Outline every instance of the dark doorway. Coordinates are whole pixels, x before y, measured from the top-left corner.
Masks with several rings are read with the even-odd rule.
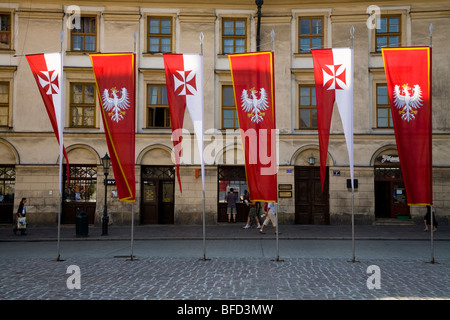
[[[375,166],[375,212],[375,218],[397,218],[397,216],[410,216],[410,209],[407,204],[406,191],[400,166]]]
[[[321,190],[320,173],[320,167],[297,166],[299,167],[295,167],[295,224],[302,224],[328,225],[330,220],[329,215],[329,180],[328,169],[327,167],[323,193]]]
[[[14,204],[15,184],[15,180],[16,174],[14,166],[0,166],[0,224],[8,224],[13,223],[14,219]]]
[[[142,180],[141,215],[140,224],[174,224],[174,170],[173,166],[162,167],[158,166],[142,166]]]

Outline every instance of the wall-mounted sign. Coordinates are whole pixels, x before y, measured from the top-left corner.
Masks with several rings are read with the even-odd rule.
[[[376,160],[381,163],[399,163],[399,156],[397,155],[382,155],[378,157],[377,156]]]
[[[292,190],[292,184],[279,184],[278,187],[279,190]]]
[[[292,191],[279,191],[278,197],[281,198],[292,198]]]

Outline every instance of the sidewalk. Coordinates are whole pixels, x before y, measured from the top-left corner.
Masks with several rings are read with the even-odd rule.
[[[285,240],[352,240],[352,229],[350,225],[327,225],[323,226],[311,225],[280,225],[278,239]],[[358,240],[431,240],[430,232],[423,232],[423,225],[401,226],[386,225],[382,226],[362,225],[354,225],[354,237]],[[203,240],[203,225],[141,225],[134,227],[134,234],[133,239],[138,240]],[[217,240],[276,239],[271,225],[265,228],[266,234],[260,234],[257,228],[243,229],[243,224],[239,223],[233,224],[206,225],[205,230],[206,239]],[[102,228],[90,225],[88,237],[77,236],[75,226],[62,225],[60,229],[60,241],[93,241],[126,240],[131,239],[131,226],[109,226],[107,236],[101,236]],[[58,231],[57,227],[45,227],[27,228],[27,236],[21,236],[19,231],[15,236],[11,226],[0,226],[0,242],[21,241],[57,241]],[[450,226],[439,226],[438,231],[433,233],[433,239],[437,241],[450,241]]]

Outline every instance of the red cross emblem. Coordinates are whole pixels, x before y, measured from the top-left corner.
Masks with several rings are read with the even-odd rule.
[[[41,71],[39,76],[39,80],[41,87],[45,90],[47,95],[50,95],[59,93],[58,78],[58,73],[54,70],[48,71]]]
[[[197,91],[196,86],[196,75],[192,70],[188,71],[178,71],[177,69],[177,73],[174,74],[175,88],[175,93],[179,95],[195,95],[195,91]]]
[[[338,89],[342,90],[347,86],[346,81],[346,68],[341,64],[337,65],[325,65],[328,69],[329,73],[325,69],[321,69],[323,70],[323,86],[327,88],[327,90]]]

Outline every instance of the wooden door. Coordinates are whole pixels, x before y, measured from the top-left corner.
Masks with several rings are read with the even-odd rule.
[[[141,224],[158,224],[158,201],[157,184],[157,180],[150,180],[148,181],[143,181],[142,193],[141,202]]]
[[[174,224],[174,185],[174,172],[173,167],[166,167],[146,166],[142,168],[142,176],[141,215],[140,224]]]
[[[329,188],[328,169],[323,192],[321,191],[320,173],[320,167],[295,167],[295,224],[306,224],[325,225],[329,224]]]

